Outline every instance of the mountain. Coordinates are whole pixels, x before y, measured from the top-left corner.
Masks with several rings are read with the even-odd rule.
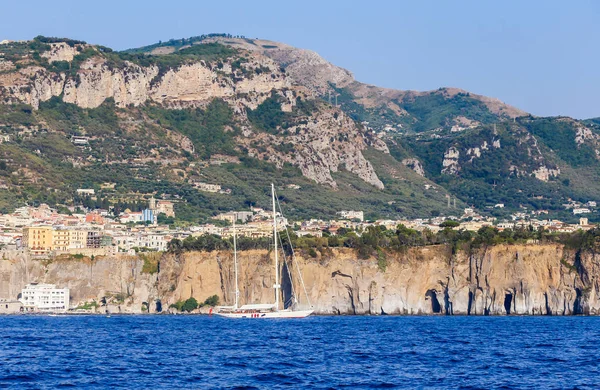
[[[0,131],[4,141],[0,146],[0,177],[4,210],[26,201],[69,204],[78,188],[96,188],[96,205],[122,202],[127,206],[137,207],[152,194],[177,199],[177,214],[190,221],[204,220],[219,212],[256,204],[266,206],[268,185],[272,180],[278,184],[283,200],[290,203],[292,216],[333,216],[336,211],[348,208],[363,209],[374,216],[417,215],[423,207],[428,211],[441,209],[445,201],[445,191],[398,162],[391,156],[385,143],[372,131],[352,120],[339,109],[315,97],[310,90],[291,79],[278,63],[261,54],[210,42],[200,45],[183,45],[176,52],[156,55],[131,52],[117,53],[108,48],[66,39],[38,37],[31,41],[6,43],[0,47]],[[226,193],[211,193],[198,190],[204,184],[220,185]]]
[[[285,68],[287,73],[300,84],[308,88],[318,96],[328,99],[331,92],[334,100],[336,94],[338,103],[354,119],[360,122],[367,121],[374,130],[382,130],[392,124],[395,131],[406,132],[419,132],[433,129],[493,122],[525,115],[527,114],[496,99],[470,93],[457,88],[441,88],[437,90],[423,92],[394,90],[366,84],[356,81],[351,72],[328,62],[313,51],[300,49],[276,42],[264,40],[218,36],[206,37],[205,42],[215,42],[232,47],[260,53],[272,59]],[[154,52],[166,49],[162,48],[153,48]]]
[[[290,77],[325,101],[337,102],[344,112],[376,133],[388,146],[392,155],[399,161],[449,191],[468,204],[501,217],[517,210],[529,212],[534,211],[569,220],[574,220],[573,214],[562,205],[574,201],[584,203],[598,199],[600,193],[598,163],[599,150],[598,139],[600,120],[579,121],[564,117],[538,118],[498,100],[454,88],[445,88],[423,92],[394,90],[365,84],[355,80],[351,72],[330,63],[313,51],[297,48],[273,41],[217,35],[202,38],[202,42],[219,43],[234,48],[257,52],[272,59],[284,68]],[[171,41],[157,46],[141,49],[150,53],[166,52],[179,50]],[[505,209],[493,209],[496,204],[505,204]]]
[[[365,209],[369,218],[424,217],[457,213],[446,208],[447,195],[458,197],[458,208],[468,204],[503,218],[513,211],[537,212],[572,220],[575,216],[562,205],[574,201],[582,203],[600,198],[599,143],[600,125],[597,120],[579,121],[567,117],[537,118],[495,99],[448,87],[426,92],[392,90],[360,83],[347,71],[328,62],[314,52],[271,41],[213,34],[169,41],[120,52],[74,40],[39,37],[27,42],[10,42],[0,46],[0,150],[0,206],[6,210],[23,201],[65,204],[85,202],[89,205],[138,207],[153,194],[175,199],[179,218],[185,221],[202,221],[222,211],[256,204],[265,207],[269,182],[275,181],[292,217],[330,217],[342,209]],[[98,192],[95,201],[74,196],[76,189],[92,187]],[[221,193],[205,192],[206,184],[221,185]]]

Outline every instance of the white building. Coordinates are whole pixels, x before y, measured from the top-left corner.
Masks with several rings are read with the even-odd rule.
[[[69,309],[70,297],[68,288],[61,289],[57,289],[55,285],[51,284],[46,284],[30,283],[22,290],[20,300],[26,311],[53,312],[65,312]]]
[[[573,210],[573,214],[577,215],[578,214],[584,214],[592,212],[587,208],[574,208]]]
[[[145,248],[158,251],[166,251],[169,239],[168,241],[167,237],[163,234],[143,234],[137,237],[136,246],[141,248]]]
[[[357,219],[361,221],[361,222],[364,221],[364,212],[362,211],[355,211],[351,210],[347,211],[345,210],[337,213],[335,214],[340,215],[341,218],[352,220],[353,219]]]
[[[78,189],[76,190],[77,194],[86,195],[95,195],[95,190],[93,189]]]
[[[88,137],[78,136],[72,136],[71,141],[73,144],[78,145],[87,145],[89,144],[89,140]]]

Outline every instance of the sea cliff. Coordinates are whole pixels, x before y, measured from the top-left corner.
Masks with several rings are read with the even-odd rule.
[[[298,264],[302,270],[309,299],[317,314],[351,314],[364,315],[401,314],[408,315],[431,314],[466,315],[547,315],[600,314],[600,307],[598,278],[600,274],[599,257],[592,253],[568,250],[557,244],[533,245],[499,245],[471,252],[459,251],[453,254],[451,248],[443,245],[408,249],[402,253],[388,254],[385,268],[376,259],[360,260],[352,249],[335,249],[313,257],[297,256]],[[105,303],[112,312],[140,313],[145,306],[152,312],[167,309],[169,304],[192,297],[200,301],[216,293],[222,303],[231,303],[233,296],[233,262],[231,253],[216,251],[161,255],[153,257],[109,257],[93,259],[64,258],[51,261],[30,259],[24,253],[0,259],[0,298],[15,299],[26,282],[47,282],[70,288],[72,303]],[[250,250],[239,253],[241,303],[270,302],[273,298],[272,254],[265,250]],[[283,277],[284,301],[290,296],[290,279]],[[295,283],[301,306],[307,303],[299,284]],[[292,272],[292,279],[297,281],[296,272]]]

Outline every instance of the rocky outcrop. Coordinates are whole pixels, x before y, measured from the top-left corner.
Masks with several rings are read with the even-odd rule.
[[[455,147],[450,147],[444,154],[442,163],[442,167],[441,174],[447,174],[456,175],[460,170],[459,160],[460,154],[459,150]]]
[[[423,177],[425,176],[425,172],[423,167],[419,160],[414,158],[408,158],[402,160],[402,164],[408,167],[414,171],[419,175]]]
[[[59,42],[55,43],[50,43],[50,50],[43,52],[41,56],[48,59],[48,62],[52,63],[58,61],[62,61],[71,62],[76,55],[80,54],[80,51],[84,49],[88,45],[78,44],[70,45],[65,42]]]
[[[306,87],[318,95],[322,95],[330,91],[330,83],[342,88],[354,82],[354,77],[350,71],[334,65],[323,58],[317,53],[311,50],[301,49],[277,42],[266,40],[257,39],[253,40],[238,38],[212,37],[205,42],[216,42],[240,49],[251,51],[258,52],[272,59],[286,69],[286,73],[301,85]]]
[[[2,60],[0,58],[0,72],[10,71],[14,69],[15,69],[15,65],[10,61]]]
[[[383,273],[374,260],[358,260],[352,250],[336,250],[332,256],[322,258],[318,261],[299,258],[309,298],[319,314],[448,314],[475,315],[536,314],[541,315],[600,314],[600,288],[597,281],[600,276],[600,258],[590,253],[570,252],[557,245],[515,245],[486,248],[472,254],[460,252],[454,256],[446,246],[410,249],[407,253],[394,256],[388,254],[388,265]],[[180,284],[176,285],[174,300],[185,298],[193,292],[201,298],[217,293],[226,301],[231,299],[232,283],[232,261],[229,254],[187,254],[181,261]],[[272,262],[265,251],[245,252],[242,256],[242,298],[247,302],[272,301]]]
[[[558,176],[560,173],[560,169],[558,168],[554,169],[550,169],[546,166],[542,166],[532,172],[532,175],[536,177],[539,180],[546,182],[550,180],[550,178]]]
[[[342,168],[357,175],[365,181],[380,189],[384,188],[372,165],[364,156],[362,152],[368,145],[364,135],[352,120],[342,115],[336,110],[321,110],[310,120],[301,121],[302,124],[295,125],[287,129],[283,135],[276,135],[264,133],[254,134],[243,141],[250,154],[274,163],[281,167],[285,163],[289,163],[300,168],[303,175],[321,184],[325,184],[337,187],[332,174]],[[258,150],[262,147],[263,151]]]
[[[317,259],[298,257],[309,299],[318,314],[431,314],[464,315],[547,315],[600,314],[600,258],[596,254],[566,250],[560,245],[533,245],[491,246],[471,253],[460,251],[454,255],[446,246],[415,248],[401,254],[388,254],[384,272],[375,260],[359,260],[351,249],[341,249],[319,255]],[[230,252],[211,252],[162,255],[158,273],[151,275],[142,272],[142,260],[134,258],[108,258],[92,261],[71,260],[46,263],[30,259],[0,260],[0,298],[15,298],[26,281],[48,282],[70,287],[73,302],[84,302],[121,294],[127,298],[119,305],[121,311],[139,312],[143,302],[166,305],[192,296],[200,301],[216,293],[224,304],[233,301],[233,260]],[[239,253],[241,302],[253,303],[273,301],[272,255],[268,251],[254,250]],[[283,277],[284,302],[289,298],[290,288],[289,278]],[[307,303],[299,283],[295,283],[301,307]],[[290,280],[299,281],[295,272]]]
[[[142,272],[144,262],[141,258],[125,256],[119,257],[102,257],[92,260],[88,258],[81,260],[73,258],[52,261],[48,260],[35,260],[23,253],[12,254],[0,260],[0,296],[16,299],[25,285],[32,282],[43,283],[53,283],[70,289],[71,303],[74,307],[79,304],[105,301],[114,312],[141,312],[142,303],[146,302],[151,308],[155,308],[157,297],[156,283],[157,275],[147,274]]]

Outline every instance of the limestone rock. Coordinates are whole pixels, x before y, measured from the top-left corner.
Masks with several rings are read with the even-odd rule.
[[[441,173],[446,174],[450,174],[455,175],[460,171],[459,158],[460,154],[459,150],[455,147],[450,147],[444,154],[442,165],[443,167]]]
[[[298,257],[309,299],[317,314],[378,314],[541,315],[600,314],[600,288],[596,282],[600,274],[599,255],[592,253],[576,253],[555,244],[533,245],[498,245],[469,253],[461,251],[453,255],[449,247],[437,246],[409,249],[406,253],[389,254],[385,273],[379,268],[375,259],[359,260],[352,249],[334,249],[331,254],[319,255],[318,259]],[[199,302],[213,295],[218,295],[222,304],[232,304],[234,284],[233,256],[231,252],[164,254],[160,261],[160,273],[149,275],[141,272],[143,261],[136,257],[102,258],[94,260],[76,260],[45,262],[30,259],[23,255],[0,260],[0,298],[15,299],[26,282],[54,283],[71,289],[71,298],[74,303],[108,298],[112,311],[140,312],[144,301],[154,310],[160,304],[165,311],[169,304],[194,296]],[[239,252],[241,303],[273,302],[273,254],[264,250],[252,250]],[[284,276],[284,298],[289,298],[289,284]],[[301,305],[308,303],[302,291],[298,296]],[[290,279],[298,282],[297,274],[293,272]],[[118,302],[116,295],[124,299]]]
[[[41,56],[47,58],[50,63],[57,61],[65,61],[70,62],[73,60],[74,56],[78,55],[80,50],[87,46],[87,45],[78,44],[71,46],[64,42],[59,42],[55,43],[50,44],[51,49],[41,54]]]
[[[560,173],[560,169],[558,168],[554,169],[550,169],[546,166],[542,166],[536,170],[535,170],[531,173],[539,180],[546,182],[552,177],[557,177]]]
[[[410,158],[402,160],[402,164],[408,167],[414,171],[419,175],[423,177],[425,176],[425,172],[423,167],[419,160],[414,158]]]

